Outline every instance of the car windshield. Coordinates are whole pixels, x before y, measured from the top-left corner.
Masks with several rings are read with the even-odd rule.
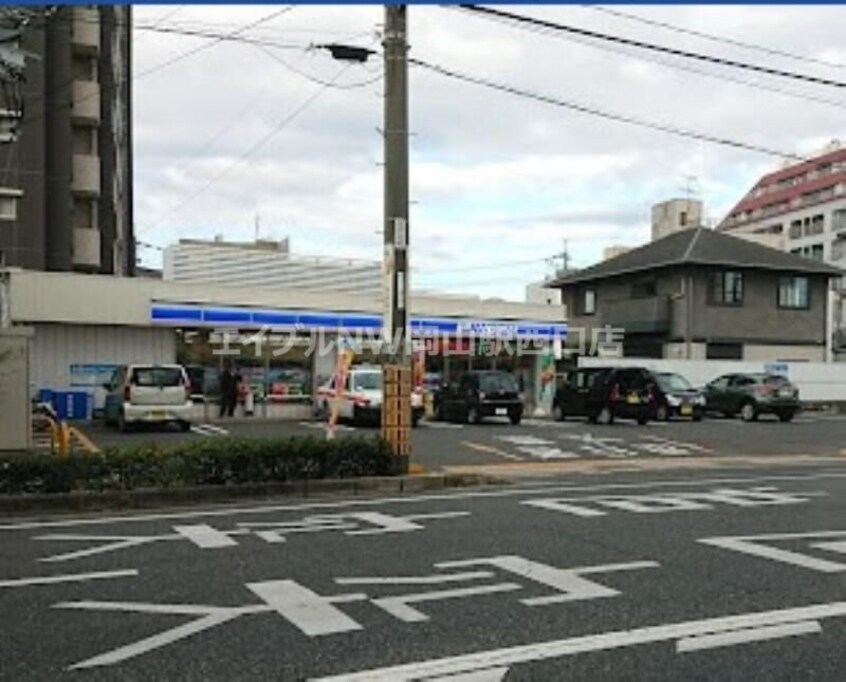
[[[148,368],[138,368],[134,369],[132,377],[132,384],[141,387],[170,387],[182,385],[183,380],[182,369],[175,367],[150,367]]]
[[[480,376],[479,385],[480,390],[488,392],[501,391],[507,391],[514,392],[518,390],[517,383],[515,379],[510,375],[505,373],[498,372],[483,374]]]
[[[358,373],[353,376],[353,390],[379,390],[382,386],[382,377],[380,372],[367,372],[365,373]]]
[[[694,389],[688,380],[679,374],[666,373],[668,374],[658,374],[656,378],[658,384],[662,390],[666,392],[681,391],[688,391]]]

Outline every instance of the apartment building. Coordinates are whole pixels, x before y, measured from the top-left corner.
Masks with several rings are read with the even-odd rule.
[[[295,288],[327,293],[340,292],[352,292],[361,297],[376,300],[382,296],[382,265],[379,261],[294,255],[290,252],[288,240],[276,241],[260,239],[252,242],[232,242],[219,238],[213,241],[186,239],[165,248],[163,259],[163,279],[167,281],[198,284],[228,285],[273,290]]]
[[[132,221],[132,165],[130,79],[131,43],[130,6],[62,6],[56,7],[24,26],[19,47],[34,57],[27,60],[20,111],[0,110],[4,133],[0,141],[0,263],[34,270],[75,271],[104,274],[132,275],[135,261]]]
[[[846,263],[846,148],[835,142],[828,146],[823,153],[800,163],[795,163],[763,176],[729,213],[717,229],[738,236],[745,234],[780,236],[783,249],[792,253],[842,266]]]

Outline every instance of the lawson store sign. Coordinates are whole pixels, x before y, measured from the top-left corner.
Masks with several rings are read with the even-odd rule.
[[[370,332],[377,333],[383,328],[381,315],[300,310],[258,309],[239,307],[223,307],[189,304],[152,303],[150,317],[152,324],[164,326],[183,327],[239,328],[243,329],[268,327],[276,330],[354,332]],[[409,324],[412,334],[419,337],[430,336],[470,336],[478,338],[516,339],[525,338],[547,340],[564,339],[567,335],[567,324],[540,323],[525,321],[482,320],[443,318],[412,317]]]

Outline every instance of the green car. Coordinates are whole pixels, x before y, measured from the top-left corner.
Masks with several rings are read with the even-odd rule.
[[[789,422],[800,409],[799,394],[798,389],[783,376],[763,373],[751,373],[747,374],[732,374],[720,376],[705,386],[706,411],[720,413],[727,417],[733,417],[739,414],[744,421],[755,421],[760,414],[774,414],[783,422]]]

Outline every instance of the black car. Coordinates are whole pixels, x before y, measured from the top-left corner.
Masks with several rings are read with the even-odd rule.
[[[470,370],[460,374],[435,394],[434,407],[436,419],[478,423],[486,417],[506,417],[515,425],[521,422],[523,411],[523,404],[520,396],[518,384],[512,375],[502,371],[490,370]]]
[[[553,401],[553,416],[559,421],[569,416],[587,417],[590,422],[610,424],[617,418],[635,419],[639,424],[645,424],[655,417],[656,399],[655,379],[647,369],[638,367],[605,367],[601,368],[580,368],[569,373],[563,385],[559,387]]]
[[[695,421],[700,421],[705,411],[705,398],[703,393],[695,389],[686,378],[679,374],[668,372],[657,372],[653,374],[656,388],[655,395],[656,399],[655,418],[660,421],[666,421],[673,417],[688,417]]]

